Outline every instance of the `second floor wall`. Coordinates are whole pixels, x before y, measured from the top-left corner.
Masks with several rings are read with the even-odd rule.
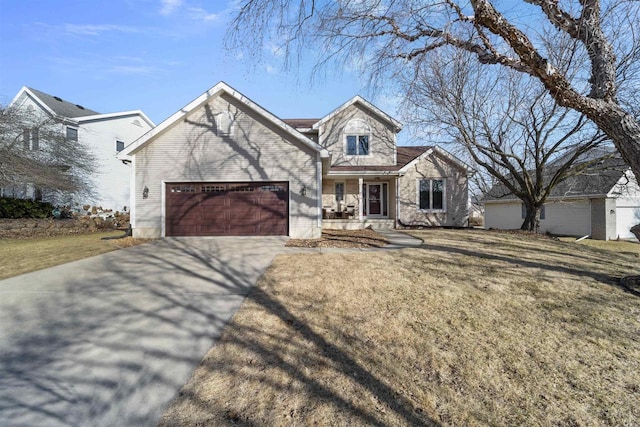
[[[396,164],[396,134],[394,125],[362,105],[356,102],[328,118],[319,128],[319,143],[330,152],[332,157],[331,166],[390,166]]]

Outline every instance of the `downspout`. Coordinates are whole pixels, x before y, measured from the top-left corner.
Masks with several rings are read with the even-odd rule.
[[[396,207],[395,224],[395,228],[398,228],[399,226],[400,207],[399,188],[400,188],[399,184],[400,174],[396,179],[396,198]]]
[[[320,151],[317,154],[316,168],[317,168],[316,174],[317,200],[317,210],[316,214],[317,220],[317,226],[321,231],[322,227],[322,184],[323,186],[322,177],[322,161]]]

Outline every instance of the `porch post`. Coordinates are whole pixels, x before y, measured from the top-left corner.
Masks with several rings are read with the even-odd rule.
[[[361,220],[363,219],[363,196],[362,192],[363,184],[363,178],[359,176],[358,183],[358,219]]]

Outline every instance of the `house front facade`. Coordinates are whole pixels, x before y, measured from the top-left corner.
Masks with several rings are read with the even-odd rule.
[[[141,111],[137,110],[103,114],[32,88],[23,87],[14,98],[10,105],[39,119],[50,118],[60,123],[60,132],[67,138],[79,144],[85,145],[95,158],[96,168],[91,179],[91,193],[95,195],[91,198],[53,200],[48,198],[47,190],[34,188],[30,183],[26,182],[22,186],[1,189],[2,195],[12,197],[40,199],[58,204],[71,204],[76,205],[91,204],[108,209],[123,211],[129,209],[130,195],[130,173],[132,168],[128,164],[128,159],[118,159],[117,155],[126,146],[154,127],[154,123]]]
[[[397,147],[397,134],[401,129],[400,123],[361,97],[354,97],[321,119],[280,119],[222,81],[122,151],[120,157],[131,159],[134,172],[131,184],[132,226],[136,237],[188,236],[201,235],[284,235],[296,238],[317,238],[323,228],[389,228],[412,225],[437,226],[466,226],[468,211],[467,177],[470,170],[465,164],[438,147]]]

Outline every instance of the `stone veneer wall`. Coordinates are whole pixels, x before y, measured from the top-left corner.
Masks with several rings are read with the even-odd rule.
[[[100,231],[105,231],[117,229],[127,229],[129,220],[117,222],[112,218],[104,219],[100,217],[92,217],[88,215],[75,219],[0,219],[0,238],[17,238],[40,237],[75,234],[82,234]]]

